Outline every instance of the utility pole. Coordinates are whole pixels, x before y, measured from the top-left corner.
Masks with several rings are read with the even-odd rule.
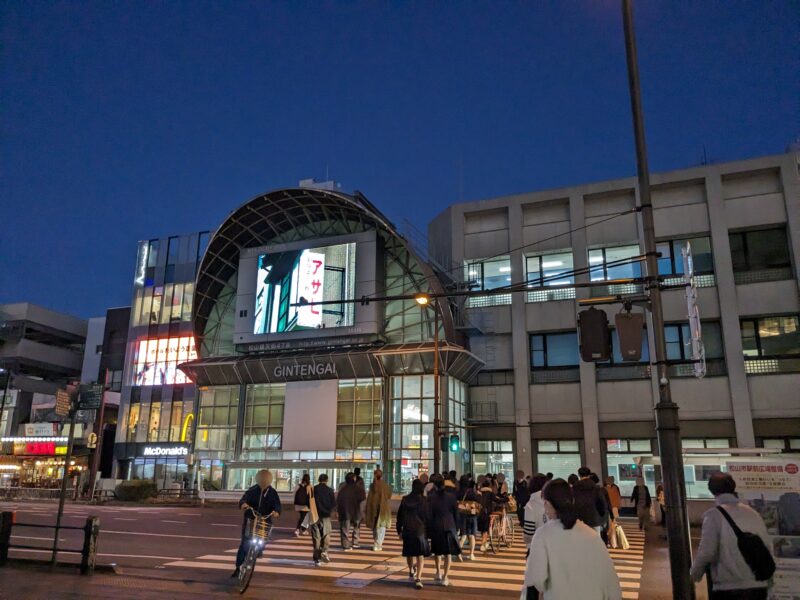
[[[662,298],[659,286],[657,258],[643,115],[631,0],[622,0],[622,8],[628,76],[636,149],[639,193],[646,260],[646,268],[653,327],[652,333],[654,342],[659,394],[655,415],[666,507],[666,516],[673,595],[674,600],[694,600],[695,590],[689,574],[691,563],[691,549],[682,456],[678,409],[678,405],[672,402],[667,369]]]
[[[434,322],[433,348],[434,360],[433,371],[434,381],[434,453],[434,473],[440,473],[441,457],[441,409],[439,373],[439,298],[433,298]]]

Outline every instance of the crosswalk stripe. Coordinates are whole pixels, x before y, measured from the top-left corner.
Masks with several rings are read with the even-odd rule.
[[[411,584],[406,572],[405,559],[401,556],[402,541],[394,538],[384,540],[381,552],[372,551],[371,531],[362,528],[362,539],[366,541],[361,548],[345,552],[338,545],[329,549],[330,564],[319,567],[312,566],[311,553],[311,541],[306,537],[277,537],[266,544],[264,557],[256,564],[256,571],[274,574],[348,580],[379,581]],[[473,588],[482,584],[490,585],[494,590],[518,592],[521,588],[525,569],[525,557],[527,549],[522,542],[521,533],[516,531],[512,548],[500,548],[496,554],[482,552],[477,547],[474,561],[453,561],[450,573],[451,586],[458,588]],[[609,550],[622,590],[622,598],[626,600],[638,600],[644,557],[644,536],[637,531],[629,531],[630,524],[623,525],[631,547],[626,550],[619,548]],[[163,567],[171,567],[225,570],[232,568],[237,548],[232,548],[218,553],[164,563]],[[434,585],[431,581],[434,571],[431,559],[426,566],[425,586]],[[335,530],[331,535],[331,542],[339,540]]]

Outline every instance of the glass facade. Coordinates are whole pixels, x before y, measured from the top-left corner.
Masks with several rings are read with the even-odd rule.
[[[379,461],[381,453],[381,432],[383,396],[382,379],[365,378],[350,380],[340,380],[338,386],[336,444],[336,459],[348,461]]]
[[[433,472],[434,428],[434,379],[432,375],[392,377],[390,386],[392,413],[392,457],[395,487],[402,491],[410,490],[412,481],[420,474]]]
[[[514,481],[514,466],[513,443],[511,440],[498,440],[496,441],[477,441],[473,442],[473,474],[477,477],[482,475],[503,473],[509,483]]]
[[[206,455],[214,454],[219,458],[233,458],[239,402],[239,386],[220,386],[200,391],[195,443],[195,449]]]
[[[537,445],[537,471],[544,474],[553,473],[554,478],[560,478],[567,479],[570,474],[576,474],[582,463],[580,448],[580,442],[576,440],[538,440]]]
[[[269,452],[281,449],[286,388],[285,384],[257,384],[247,386],[242,442],[241,460],[261,460],[266,459]]]
[[[653,455],[651,439],[607,439],[605,442],[607,475],[614,477],[623,497],[630,496],[635,486],[636,477],[642,476],[641,470],[635,461],[635,457],[649,456]]]

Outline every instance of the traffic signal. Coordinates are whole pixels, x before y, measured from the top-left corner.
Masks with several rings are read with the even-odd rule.
[[[450,452],[458,452],[460,449],[460,440],[459,435],[455,434],[451,434],[449,438],[449,448]]]
[[[578,315],[578,324],[580,348],[580,354],[583,361],[588,362],[601,362],[609,360],[611,356],[611,338],[607,316],[604,311],[591,307],[587,310],[581,311]]]
[[[620,355],[623,361],[639,361],[641,357],[642,352],[644,325],[644,315],[641,313],[634,313],[626,312],[615,315],[615,323],[619,344]]]

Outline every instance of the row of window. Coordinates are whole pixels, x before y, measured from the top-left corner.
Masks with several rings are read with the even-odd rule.
[[[132,326],[163,324],[191,321],[191,317],[194,285],[191,281],[186,283],[169,283],[164,285],[150,286],[136,289],[133,305],[131,318]]]
[[[789,247],[785,226],[760,230],[730,233],[729,238],[732,256],[733,268],[735,273],[787,268],[791,266]],[[710,238],[706,235],[662,241],[657,244],[659,276],[681,276],[684,272],[684,262],[682,252],[688,242],[691,246],[694,273],[700,275],[713,273],[713,259]],[[641,261],[631,261],[642,254],[638,243],[591,249],[588,251],[589,277],[591,281],[601,281],[642,277]],[[568,249],[556,252],[525,257],[527,287],[534,288],[575,283],[573,252]],[[500,288],[511,284],[511,262],[508,256],[489,259],[465,261],[466,279],[471,282],[473,289],[488,290]]]
[[[795,315],[741,319],[740,324],[744,358],[762,358],[800,355],[800,317]],[[580,361],[577,331],[530,334],[530,364],[532,369],[571,367],[579,366]],[[688,324],[671,324],[664,327],[668,361],[683,361],[691,359],[691,337]],[[706,359],[717,359],[725,357],[719,321],[704,321],[701,326]],[[611,364],[623,363],[616,330],[612,330],[612,351]],[[640,362],[649,362],[647,334],[645,330]]]

